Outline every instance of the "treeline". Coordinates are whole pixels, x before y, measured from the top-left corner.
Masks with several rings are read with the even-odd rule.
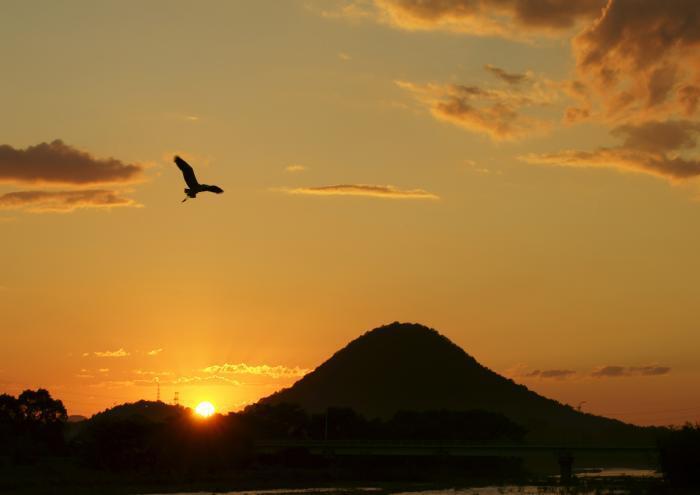
[[[368,420],[350,408],[331,408],[321,414],[310,414],[298,406],[289,404],[250,406],[240,412],[214,416],[205,420],[194,416],[191,410],[158,402],[143,401],[117,406],[78,423],[68,423],[65,407],[44,389],[25,391],[16,398],[8,395],[0,395],[0,455],[29,462],[32,457],[60,454],[74,456],[87,466],[117,471],[170,471],[186,473],[217,470],[246,465],[256,460],[254,447],[256,442],[267,440],[333,440],[469,442],[519,442],[525,434],[525,430],[502,415],[483,411],[463,411],[400,412],[388,420]]]
[[[369,421],[349,408],[332,408],[323,414],[309,414],[298,406],[287,404],[250,406],[241,412],[214,416],[205,420],[194,417],[189,409],[156,402],[141,401],[137,403],[122,405],[99,414],[79,425],[79,431],[72,442],[73,449],[91,466],[116,470],[170,470],[183,473],[209,471],[247,465],[255,460],[255,442],[266,440],[415,440],[461,442],[519,441],[526,431],[501,415],[480,411],[454,412],[401,412],[389,421]]]
[[[659,439],[659,455],[660,467],[665,477],[672,485],[687,488],[700,488],[700,424],[688,424],[681,427],[669,428]]]
[[[484,411],[403,411],[386,420],[368,420],[350,408],[331,408],[322,413],[310,414],[295,404],[256,404],[236,413],[218,414],[206,419],[196,417],[191,410],[158,402],[143,401],[117,406],[78,423],[69,423],[63,403],[51,397],[48,391],[40,389],[35,391],[28,390],[15,397],[5,394],[0,395],[0,463],[31,463],[42,457],[61,456],[73,459],[84,466],[109,471],[148,474],[156,473],[181,478],[194,479],[213,473],[244,471],[267,461],[256,454],[255,443],[269,440],[360,441],[409,441],[479,443],[499,442],[510,443],[522,441],[526,431],[503,415]],[[700,425],[688,425],[683,427],[664,429],[659,438],[660,466],[666,479],[674,486],[700,487]],[[311,468],[324,465],[307,452],[298,449],[288,453],[291,464]],[[448,459],[430,459],[429,462],[447,463]],[[377,465],[377,460],[367,459],[368,464]]]
[[[47,390],[39,389],[35,391],[27,390],[15,397],[8,394],[0,394],[0,453],[10,457],[14,463],[22,463],[27,462],[37,456],[65,453],[66,445],[64,436],[67,417],[66,409],[61,401],[53,399]]]
[[[401,411],[388,420],[373,419],[369,421],[351,408],[330,408],[323,413],[309,414],[296,404],[258,404],[249,406],[240,413],[233,413],[228,416],[256,438],[261,439],[355,440],[419,441],[452,442],[521,442],[527,430],[500,414],[483,411],[427,411],[423,412]]]

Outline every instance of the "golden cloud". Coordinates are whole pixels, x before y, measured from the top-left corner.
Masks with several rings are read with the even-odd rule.
[[[438,30],[480,36],[489,36],[493,35],[511,38],[523,38],[525,33],[536,32],[542,34],[557,32],[571,28],[581,19],[589,19],[597,17],[605,4],[605,0],[440,0],[433,1],[416,0],[355,0],[341,7],[334,15],[355,19],[368,18],[405,30]]]
[[[294,173],[306,171],[307,167],[303,165],[299,164],[291,164],[285,167],[286,172]]]
[[[334,185],[282,189],[289,194],[321,196],[359,196],[374,197],[392,199],[427,199],[436,200],[440,197],[433,193],[420,189],[401,189],[391,185],[344,184]]]
[[[96,351],[92,353],[98,357],[116,358],[129,356],[131,354],[122,348],[117,349],[119,350],[111,351]]]
[[[558,166],[581,167],[609,167],[621,170],[644,173],[671,180],[680,180],[700,176],[700,160],[691,157],[685,158],[676,153],[681,150],[694,148],[700,130],[700,124],[689,121],[670,121],[668,122],[649,122],[638,125],[626,125],[615,128],[611,133],[624,139],[621,146],[609,148],[599,148],[593,151],[568,150],[551,153],[526,155],[520,158],[529,163]]]
[[[523,110],[528,107],[547,106],[558,98],[558,91],[546,81],[533,81],[528,88],[483,88],[479,86],[450,84],[420,84],[404,81],[396,81],[399,87],[409,92],[420,102],[425,105],[436,119],[450,123],[469,131],[487,134],[492,140],[515,140],[531,134],[544,132],[551,125],[546,121],[524,114]]]
[[[130,198],[123,197],[117,191],[87,189],[89,190],[55,191],[15,191],[0,196],[0,210],[20,209],[36,213],[55,212],[62,213],[70,212],[82,208],[136,207],[140,205]]]
[[[237,363],[233,364],[227,363],[219,365],[212,365],[201,370],[206,373],[244,374],[267,376],[273,378],[290,378],[305,376],[310,370],[297,367],[296,366],[291,368],[280,365],[249,365],[245,363]]]

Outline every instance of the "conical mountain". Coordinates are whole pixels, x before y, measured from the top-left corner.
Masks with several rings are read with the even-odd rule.
[[[349,407],[369,418],[387,418],[402,410],[416,411],[439,410],[465,411],[477,409],[501,413],[529,430],[528,440],[561,442],[645,444],[652,441],[653,431],[614,420],[579,412],[568,406],[542,396],[484,367],[457,345],[434,330],[421,325],[396,322],[370,331],[350,343],[317,368],[290,387],[261,400],[262,403],[295,403],[312,412],[320,412],[329,407]]]

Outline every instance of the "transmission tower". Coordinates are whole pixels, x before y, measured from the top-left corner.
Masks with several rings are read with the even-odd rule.
[[[179,404],[179,392],[177,391],[175,391],[174,396],[174,403],[177,407]]]
[[[156,401],[159,402],[160,402],[160,387],[159,380],[160,379],[156,378],[157,388],[157,397]]]

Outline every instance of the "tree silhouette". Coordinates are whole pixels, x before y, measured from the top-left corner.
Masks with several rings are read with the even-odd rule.
[[[23,420],[29,423],[50,426],[67,421],[67,413],[62,401],[58,400],[52,399],[49,393],[46,389],[39,389],[35,391],[26,390],[19,395],[18,400],[20,414]]]

